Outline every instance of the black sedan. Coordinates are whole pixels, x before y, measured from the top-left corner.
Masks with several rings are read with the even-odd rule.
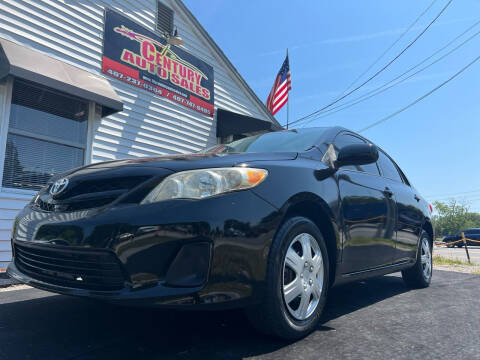
[[[58,293],[88,297],[130,305],[209,309],[243,307],[251,320],[260,330],[285,338],[298,338],[313,330],[318,322],[331,286],[350,281],[401,271],[405,282],[412,287],[427,287],[431,281],[432,267],[431,255],[433,232],[428,204],[411,185],[401,170],[386,153],[361,136],[341,127],[291,130],[252,136],[194,154],[114,161],[89,165],[54,178],[16,217],[12,238],[14,259],[7,270],[10,276],[35,287]]]
[[[469,228],[471,229],[466,229],[457,233],[453,235],[447,235],[441,240],[445,243],[450,244],[446,247],[452,247],[456,246],[459,247],[463,247],[464,245],[463,241],[458,241],[462,239],[462,231],[466,239],[467,246],[480,246],[480,228]]]

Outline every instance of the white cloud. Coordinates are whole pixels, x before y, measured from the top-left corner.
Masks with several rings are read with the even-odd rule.
[[[367,34],[354,35],[342,37],[326,39],[314,42],[307,43],[296,45],[289,47],[289,51],[294,51],[298,49],[305,48],[310,48],[314,46],[323,45],[332,45],[345,43],[358,42],[363,41],[390,36],[399,35],[407,29],[405,28],[399,28],[395,29],[385,30]],[[472,20],[476,20],[476,18],[468,17],[470,18],[460,18],[447,20],[437,23],[433,26],[442,26],[451,24],[455,23],[464,22]],[[258,54],[258,56],[271,56],[283,53],[285,52],[285,48],[280,50],[273,50]],[[412,28],[411,31],[415,31],[424,29],[425,25],[419,25]]]

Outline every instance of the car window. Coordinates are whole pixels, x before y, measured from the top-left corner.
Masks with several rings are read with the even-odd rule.
[[[334,144],[335,149],[337,153],[342,148],[349,145],[356,144],[362,144],[367,143],[363,140],[355,136],[348,134],[341,134],[336,137]],[[362,165],[355,165],[345,166],[341,168],[351,170],[365,172],[370,174],[379,175],[379,171],[375,162],[370,164]]]
[[[480,229],[467,229],[466,231],[465,229],[465,234],[480,234]]]
[[[379,156],[378,163],[382,172],[382,175],[387,178],[401,182],[403,182],[402,178],[398,171],[396,166],[395,165],[390,159],[383,151],[379,150]]]

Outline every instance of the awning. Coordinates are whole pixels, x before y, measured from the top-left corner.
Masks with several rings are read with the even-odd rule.
[[[102,77],[63,62],[48,56],[40,52],[0,38],[0,80],[9,75],[31,81],[59,91],[63,92],[88,100],[93,101],[102,106],[102,116],[106,116],[123,110],[123,104],[118,96],[108,81]]]
[[[263,132],[268,132],[280,130],[283,128],[269,121],[243,115],[221,109],[217,109],[217,137],[226,137],[232,135],[251,135]]]

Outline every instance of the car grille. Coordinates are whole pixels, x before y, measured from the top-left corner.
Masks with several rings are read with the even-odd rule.
[[[36,199],[35,206],[43,211],[52,212],[69,212],[102,207],[111,203],[124,194],[138,185],[148,180],[151,176],[134,176],[128,177],[107,178],[77,182],[72,181],[71,186],[61,196],[53,197],[47,192],[44,193]]]
[[[124,287],[125,278],[118,260],[114,254],[106,250],[78,249],[68,249],[63,247],[34,245],[28,244],[29,245],[15,243],[14,247],[15,263],[19,270],[35,279],[43,281],[47,283],[66,287],[100,291],[111,291],[118,290]]]
[[[116,195],[118,196],[112,196],[97,198],[93,198],[88,200],[80,201],[74,201],[59,202],[53,201],[51,202],[42,200],[41,198],[37,199],[35,205],[39,208],[44,211],[51,212],[69,212],[101,207],[109,204],[116,200],[121,194]]]

